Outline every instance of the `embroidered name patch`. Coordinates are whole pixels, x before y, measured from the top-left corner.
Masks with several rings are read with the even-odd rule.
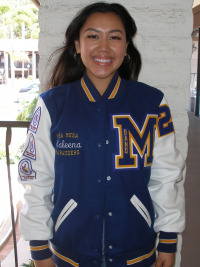
[[[82,148],[82,143],[79,142],[79,137],[78,133],[74,132],[68,132],[62,133],[64,132],[59,132],[58,134],[57,132],[56,150],[56,155],[61,156],[78,156],[80,155],[80,151]]]
[[[39,123],[41,115],[41,107],[39,107],[35,112],[30,125],[29,128],[29,130],[33,132],[34,133],[36,133],[38,128]]]
[[[36,179],[36,172],[32,170],[32,165],[30,160],[28,159],[24,159],[20,161],[18,169],[20,178],[23,181],[32,180]]]
[[[29,138],[28,146],[27,147],[23,154],[25,156],[34,160],[36,159],[36,152],[35,141],[34,137],[32,133],[30,133]]]

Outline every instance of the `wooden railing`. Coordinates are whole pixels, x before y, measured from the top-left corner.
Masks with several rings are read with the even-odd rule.
[[[5,142],[6,150],[6,159],[8,178],[9,191],[10,201],[11,218],[12,224],[12,229],[13,241],[14,249],[15,263],[15,267],[18,267],[18,259],[17,248],[16,237],[14,213],[13,199],[12,186],[11,181],[10,162],[10,158],[9,147],[11,143],[12,135],[12,128],[26,128],[28,129],[30,122],[22,121],[0,121],[0,128],[6,128],[6,138]]]

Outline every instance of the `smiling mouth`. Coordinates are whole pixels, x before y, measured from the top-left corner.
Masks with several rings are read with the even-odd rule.
[[[93,59],[95,62],[106,63],[110,63],[111,61],[111,59],[103,59],[95,58]]]

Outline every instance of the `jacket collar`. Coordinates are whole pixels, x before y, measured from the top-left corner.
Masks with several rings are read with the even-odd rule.
[[[100,100],[113,99],[116,97],[120,88],[121,83],[121,79],[119,76],[118,72],[116,72],[108,87],[103,95],[101,96],[97,89],[95,87],[90,80],[85,72],[83,77],[81,78],[80,83],[81,81],[81,86],[85,94],[89,101],[94,102],[96,102]]]

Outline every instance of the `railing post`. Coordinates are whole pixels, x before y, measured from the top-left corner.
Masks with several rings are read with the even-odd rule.
[[[15,224],[14,213],[13,200],[12,189],[12,185],[10,169],[10,163],[9,150],[9,146],[11,143],[11,138],[12,134],[11,127],[9,126],[7,127],[6,136],[6,157],[7,163],[8,181],[9,187],[10,201],[11,215],[12,225],[13,241],[14,247],[15,263],[15,267],[18,267],[18,263],[17,246],[16,239]]]
[[[16,240],[15,221],[14,208],[13,204],[12,185],[11,175],[10,168],[10,164],[9,147],[11,143],[12,132],[12,128],[26,128],[28,129],[30,122],[26,121],[0,121],[0,128],[6,128],[6,160],[7,164],[8,182],[9,186],[10,204],[11,214],[12,226],[13,242],[14,248],[15,266],[16,267],[18,267],[18,263],[17,244]],[[1,262],[0,265],[1,267]]]

